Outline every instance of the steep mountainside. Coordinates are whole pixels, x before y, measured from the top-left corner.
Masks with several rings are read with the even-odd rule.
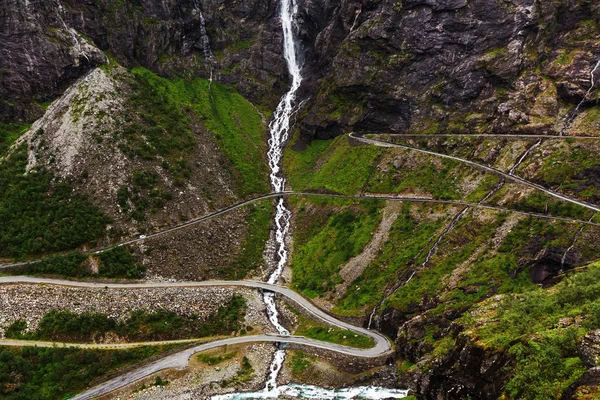
[[[327,386],[382,383],[409,389],[418,399],[592,399],[600,394],[600,293],[597,282],[600,269],[600,2],[585,0],[298,0],[296,27],[303,75],[282,167],[290,191],[284,200],[291,211],[290,259],[281,280],[325,310],[356,325],[378,330],[394,340],[394,352],[380,366],[300,348],[285,361],[284,377]],[[251,200],[270,192],[266,158],[269,120],[290,79],[282,51],[282,28],[276,0],[0,0],[0,261],[6,264],[40,257],[44,260],[11,271],[85,278],[130,278],[187,280],[265,278],[275,259],[272,199]],[[287,308],[282,318],[287,328],[329,334],[324,327],[301,327],[303,318]],[[101,255],[85,251],[125,243]],[[249,199],[226,214],[211,214]]]

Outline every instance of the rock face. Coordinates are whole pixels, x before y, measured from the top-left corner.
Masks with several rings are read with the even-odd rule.
[[[306,101],[296,123],[303,141],[332,137],[351,130],[371,130],[391,132],[520,132],[556,133],[571,125],[581,130],[580,122],[570,117],[575,105],[584,98],[591,81],[591,73],[600,55],[593,50],[597,44],[594,19],[600,17],[600,5],[593,2],[570,0],[547,2],[513,0],[499,3],[482,0],[299,0],[298,29],[303,51],[305,81],[300,94]],[[37,113],[31,100],[42,101],[58,94],[68,83],[105,59],[99,49],[115,57],[125,67],[141,65],[165,75],[203,75],[230,84],[251,100],[272,107],[287,87],[288,74],[281,53],[281,32],[276,1],[174,0],[139,0],[132,2],[70,0],[30,1],[23,8],[15,0],[3,0],[2,11],[6,22],[0,29],[0,71],[4,71],[0,91],[6,101],[0,104],[0,115],[4,121],[26,119]],[[596,102],[594,93],[586,97],[582,110]]]
[[[0,15],[2,19],[0,26],[0,96],[4,101],[0,102],[0,119],[5,121],[31,119],[40,115],[42,111],[31,102],[32,98],[40,103],[58,96],[64,88],[91,68],[106,62],[105,55],[70,26],[69,10],[58,1],[35,0],[31,1],[3,0],[0,4]]]
[[[231,4],[218,0],[177,0],[157,1],[153,0],[121,1],[54,0],[50,1],[37,0],[27,1],[24,8],[18,0],[2,0],[0,11],[4,20],[0,28],[0,69],[2,75],[0,93],[5,101],[0,104],[0,118],[5,121],[30,120],[40,116],[41,111],[35,104],[58,96],[68,85],[94,67],[107,62],[105,51],[126,67],[141,65],[162,74],[175,75],[185,74],[217,77],[222,69],[227,73],[219,79],[225,83],[234,83],[247,97],[273,103],[284,90],[284,85],[272,92],[278,81],[287,77],[285,63],[281,55],[281,37],[279,23],[275,18],[276,2],[247,1]]]
[[[314,44],[310,67],[316,95],[304,112],[301,128],[304,138],[331,136],[350,129],[398,132],[447,131],[504,133],[510,130],[555,132],[563,127],[567,112],[583,98],[590,83],[590,74],[599,55],[587,46],[594,41],[593,28],[585,28],[585,21],[599,13],[599,5],[588,2],[566,0],[552,3],[523,0],[503,2],[451,0],[400,0],[394,1],[352,1],[330,2],[324,13],[322,2],[305,1],[302,8],[307,32],[314,26],[319,34],[307,34],[305,40]],[[565,109],[560,109],[559,102],[569,103]],[[536,65],[541,67],[539,72],[534,72]]]
[[[600,366],[595,368],[592,368],[587,371],[576,381],[565,390],[562,395],[561,400],[582,399],[596,399],[600,393],[599,387],[600,385]]]
[[[589,333],[582,338],[580,345],[579,352],[579,356],[587,368],[592,368],[598,366],[600,363],[600,330],[596,330]]]

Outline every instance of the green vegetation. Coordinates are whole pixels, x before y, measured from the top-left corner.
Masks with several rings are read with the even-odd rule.
[[[170,382],[167,380],[163,380],[160,376],[156,376],[155,381],[147,386],[145,385],[147,384],[142,384],[142,386],[137,389],[133,390],[132,393],[136,393],[145,390],[150,387],[167,386]]]
[[[205,363],[211,366],[216,365],[222,362],[233,358],[237,353],[235,352],[230,352],[232,353],[228,353],[220,355],[214,355],[203,353],[197,355],[197,359],[200,361]]]
[[[372,348],[375,344],[373,339],[363,335],[357,334],[351,331],[337,328],[333,328],[308,318],[304,316],[294,309],[288,306],[291,311],[296,314],[299,324],[294,334],[322,341],[339,344],[346,346],[357,348]]]
[[[183,179],[189,175],[191,168],[187,162],[186,155],[194,148],[195,140],[190,129],[191,121],[197,121],[215,137],[220,149],[227,157],[232,167],[231,172],[236,181],[239,195],[244,196],[268,191],[267,167],[264,161],[264,155],[266,151],[265,126],[258,112],[249,102],[229,88],[220,84],[197,78],[192,80],[162,78],[143,68],[135,68],[131,71],[135,78],[134,93],[131,99],[136,108],[142,111],[142,123],[133,123],[124,128],[123,135],[129,144],[123,148],[127,154],[136,155],[143,159],[152,159],[157,156],[165,158],[164,166],[175,175],[176,182],[183,183]]]
[[[130,341],[153,341],[195,338],[218,335],[228,335],[241,330],[246,307],[245,299],[239,295],[234,295],[228,303],[219,307],[218,311],[205,321],[200,320],[196,315],[186,316],[163,310],[153,312],[143,311],[134,311],[125,321],[119,321],[100,313],[88,313],[78,314],[65,310],[53,310],[46,314],[40,322],[38,329],[32,332],[22,333],[26,328],[24,321],[15,321],[7,330],[5,337],[28,340],[47,340],[69,342],[86,342],[95,341],[109,334],[115,334]]]
[[[301,351],[295,350],[297,351],[292,351],[291,357],[289,358],[291,366],[292,374],[296,375],[301,373],[310,367],[312,363],[311,361],[312,357],[308,356],[307,354]]]
[[[29,129],[30,124],[26,124],[10,123],[11,124],[0,123],[0,157],[2,157],[6,154],[8,150],[19,137]]]
[[[581,142],[571,143],[562,142],[556,145],[550,153],[542,158],[543,163],[540,172],[535,178],[542,181],[545,186],[549,185],[558,188],[563,191],[572,192],[576,193],[585,200],[592,200],[600,197],[600,193],[593,179],[593,174],[589,174],[586,178],[580,177],[582,172],[597,166],[597,150],[593,146],[582,144]]]
[[[458,161],[447,159],[440,159],[440,168],[434,163],[427,161],[417,167],[405,168],[397,168],[391,163],[387,166],[387,170],[383,171],[377,171],[371,178],[368,187],[368,192],[379,193],[399,193],[407,191],[419,193],[425,190],[435,198],[440,199],[461,199],[462,196],[457,187],[459,180],[456,172],[460,164]]]
[[[480,201],[493,190],[496,185],[499,184],[500,180],[499,178],[493,175],[486,175],[482,180],[475,190],[468,194],[464,201],[470,202],[474,202],[476,203]]]
[[[385,149],[369,145],[352,146],[345,135],[332,140],[315,140],[303,151],[286,150],[284,166],[293,190],[312,190],[332,192],[351,195],[365,191],[373,193],[400,193],[406,191],[419,192],[428,191],[434,198],[445,199],[461,199],[462,195],[458,187],[460,175],[472,170],[469,168],[462,168],[460,162],[448,159],[441,159],[439,163],[430,163],[428,156],[414,155],[419,166],[412,165],[408,168],[398,167],[392,158],[383,166],[377,166],[387,154],[400,155],[406,150],[394,149]]]
[[[559,200],[544,193],[537,191],[515,203],[515,208],[520,210],[534,212],[551,215],[585,220],[590,218],[593,212],[585,207],[565,201]]]
[[[153,214],[163,207],[167,201],[172,200],[172,193],[168,190],[160,183],[160,179],[156,171],[134,171],[133,176],[133,185],[131,193],[126,186],[120,187],[117,192],[117,200],[122,211],[129,212],[132,218],[137,221],[143,221],[146,217],[146,213],[148,210]],[[134,207],[130,208],[130,201]],[[188,173],[183,175],[187,177]]]
[[[337,274],[342,265],[352,257],[360,253],[371,238],[371,233],[375,230],[381,219],[379,208],[381,202],[375,201],[366,201],[359,204],[348,203],[349,205],[342,208],[337,208],[337,213],[327,219],[320,215],[311,216],[299,209],[298,218],[310,226],[310,231],[303,235],[304,239],[300,238],[295,246],[291,264],[293,273],[294,286],[312,298],[334,288],[334,285],[341,282],[341,278]],[[314,203],[306,202],[306,207]]]
[[[23,146],[0,165],[0,228],[0,256],[18,257],[72,249],[87,243],[93,243],[105,234],[105,228],[109,220],[98,211],[84,196],[72,193],[72,189],[68,180],[59,181],[48,171],[42,168],[33,169],[26,173],[27,153]]]
[[[248,272],[256,269],[264,263],[263,254],[265,246],[270,234],[273,207],[271,201],[261,201],[250,206],[251,209],[246,218],[247,230],[245,241],[242,245],[242,252],[232,264],[221,268],[221,274],[227,279],[240,279],[246,276]]]
[[[390,228],[388,241],[384,244],[381,251],[374,261],[370,264],[359,278],[350,285],[344,297],[338,301],[335,311],[342,314],[364,315],[364,307],[368,306],[369,310],[383,298],[386,289],[391,283],[395,283],[405,275],[410,273],[411,268],[423,262],[430,247],[435,239],[435,235],[443,224],[445,218],[440,218],[429,221],[420,221],[411,214],[411,209],[422,212],[431,206],[414,206],[409,203],[403,203],[401,211]]]
[[[90,257],[94,257],[78,251],[74,251],[66,254],[55,255],[43,258],[40,262],[12,268],[13,272],[28,275],[37,275],[41,274],[58,275],[65,277],[97,277],[120,278],[136,279],[142,277],[145,270],[144,266],[136,261],[135,257],[127,247],[120,246],[103,252],[97,255],[100,261],[100,265],[96,274],[92,272],[90,266]]]
[[[299,152],[288,149],[285,154],[284,161],[284,167],[290,183],[294,190],[324,190],[344,194],[357,194],[367,183],[377,159],[385,150],[372,146],[359,146],[355,147],[350,145],[346,136],[341,136],[331,141],[314,140],[305,150]]]
[[[520,221],[511,231],[506,237],[499,249],[500,253],[520,255],[533,238],[542,239],[545,247],[554,246],[567,248],[570,244],[573,234],[568,234],[569,230],[567,224],[562,222],[551,222],[544,220],[529,217]]]
[[[573,52],[568,52],[565,50],[561,50],[558,55],[558,56],[554,62],[562,66],[569,65],[571,64],[573,60],[574,54]]]
[[[506,394],[511,398],[522,398],[525,393],[529,397],[541,399],[556,399],[566,387],[580,376],[585,370],[577,354],[577,342],[585,333],[600,327],[600,264],[596,263],[585,270],[573,274],[550,290],[535,287],[523,293],[505,295],[501,301],[486,302],[485,312],[464,315],[460,320],[469,328],[468,333],[487,346],[508,350],[515,357],[517,364],[513,375],[506,388]],[[577,323],[567,322],[577,318]]]
[[[386,304],[403,311],[409,311],[412,305],[420,304],[423,298],[432,298],[439,295],[448,286],[443,278],[449,275],[459,266],[470,258],[479,247],[488,242],[493,233],[504,221],[504,216],[500,215],[495,219],[484,224],[475,219],[469,214],[465,214],[458,222],[453,230],[448,233],[439,247],[437,253],[444,255],[440,257],[433,256],[429,267],[421,270],[407,283],[387,299]],[[460,280],[458,284],[459,290],[455,290],[443,299],[449,303],[441,305],[438,312],[442,312],[446,307],[460,309],[483,299],[496,289],[499,282],[492,279],[488,279],[480,284],[471,286],[465,281]],[[508,267],[495,272],[500,275],[499,281],[510,280]],[[423,249],[422,258],[428,252],[433,242],[431,242]],[[484,271],[480,271],[473,276],[480,279]],[[494,266],[488,266],[487,271],[492,270]]]
[[[235,377],[228,379],[222,380],[220,384],[224,387],[235,385],[239,385],[247,382],[252,379],[254,373],[254,369],[250,363],[248,358],[245,356],[241,359],[240,368]]]
[[[374,342],[371,338],[351,332],[351,331],[323,326],[313,326],[303,330],[297,329],[296,334],[317,340],[339,344],[346,346],[358,348],[370,348],[374,346]]]
[[[97,255],[101,262],[99,269],[98,275],[104,277],[117,278],[124,277],[130,279],[135,279],[140,278],[144,275],[145,267],[140,263],[136,262],[135,256],[124,247],[117,247],[99,254]]]
[[[61,255],[55,255],[43,258],[41,262],[29,264],[23,266],[12,268],[13,272],[20,274],[26,275],[47,274],[58,275],[66,277],[83,277],[87,276],[91,273],[84,262],[88,259],[88,256],[78,251],[74,251],[67,254]]]
[[[161,353],[170,348],[165,346],[155,346],[153,347],[142,347],[126,350],[94,350],[70,348],[6,347],[0,347],[0,398],[7,400],[22,400],[26,399],[49,400],[67,398],[83,390],[99,378],[107,375],[122,367],[136,363]]]

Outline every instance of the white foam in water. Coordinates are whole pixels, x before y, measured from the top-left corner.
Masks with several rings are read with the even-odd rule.
[[[365,386],[332,390],[311,385],[288,384],[277,387],[269,391],[263,391],[251,393],[237,393],[215,396],[212,399],[219,400],[263,399],[278,398],[282,396],[287,396],[308,399],[331,400],[358,399],[383,400],[392,398],[397,399],[408,397],[408,390],[398,389],[392,389],[370,386]]]
[[[269,126],[270,132],[267,155],[270,172],[270,180],[274,192],[281,192],[285,190],[285,179],[282,174],[280,165],[285,144],[288,140],[291,124],[290,120],[295,111],[294,105],[297,91],[302,81],[301,66],[296,50],[294,35],[294,21],[298,8],[295,0],[281,0],[281,18],[284,41],[284,55],[292,81],[290,89],[283,97],[275,110],[274,117]],[[262,391],[250,393],[236,393],[213,396],[212,400],[239,399],[270,399],[282,396],[290,396],[311,399],[352,399],[359,398],[375,400],[393,398],[402,398],[407,396],[407,390],[390,389],[375,387],[359,387],[336,390],[332,390],[310,385],[290,384],[277,387],[277,379],[285,359],[285,350],[280,349],[275,352],[265,387]],[[286,208],[283,198],[278,198],[275,217],[277,253],[278,258],[276,270],[269,276],[268,283],[276,283],[285,267],[288,257],[288,251],[285,244],[290,227],[291,212]],[[269,319],[280,335],[290,335],[289,331],[281,325],[278,318],[279,314],[275,302],[275,294],[271,292],[265,292],[263,297]]]
[[[263,296],[264,301],[266,305],[267,311],[268,316],[270,321],[277,330],[279,334],[284,335],[288,335],[291,333],[287,329],[280,324],[278,318],[279,313],[276,307],[274,293],[272,292],[265,292]]]

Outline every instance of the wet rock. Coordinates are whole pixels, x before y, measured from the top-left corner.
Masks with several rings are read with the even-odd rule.
[[[460,335],[453,350],[437,365],[417,378],[416,389],[418,398],[435,400],[440,399],[467,399],[471,398],[495,400],[499,398],[502,391],[509,372],[507,367],[511,364],[510,358],[504,353],[495,353],[470,343]]]
[[[579,347],[579,356],[586,367],[590,368],[598,366],[600,363],[600,330],[596,330],[589,333],[582,338]]]
[[[576,262],[578,258],[577,254],[574,252],[569,252],[565,258],[564,263],[562,261],[566,249],[560,248],[552,248],[550,247],[543,250],[542,254],[530,265],[529,270],[531,280],[535,283],[543,283],[549,280],[563,271],[571,268]]]

